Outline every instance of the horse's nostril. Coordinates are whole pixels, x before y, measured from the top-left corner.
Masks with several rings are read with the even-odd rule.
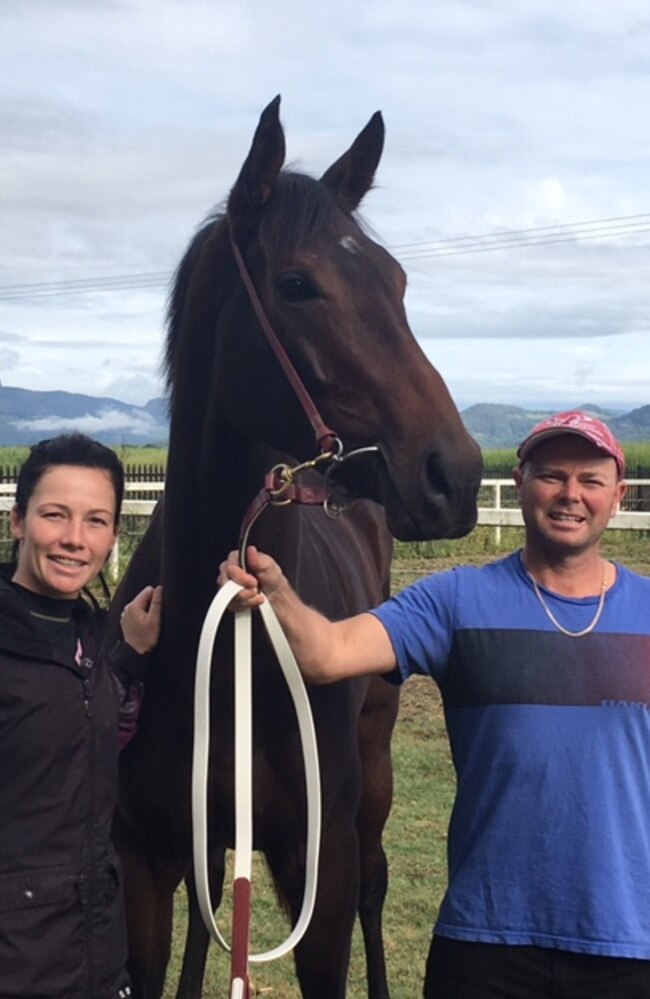
[[[448,497],[451,491],[449,481],[441,466],[440,458],[437,453],[431,453],[427,459],[426,464],[426,477],[427,485],[443,496]]]

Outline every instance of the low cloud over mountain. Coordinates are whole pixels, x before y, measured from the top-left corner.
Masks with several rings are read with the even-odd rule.
[[[60,391],[54,392],[43,392],[0,386],[0,444],[7,445],[31,444],[41,439],[74,430],[86,433],[108,444],[165,444],[168,436],[167,403],[164,399],[152,400],[143,407],[131,405],[116,400]]]
[[[111,445],[167,444],[169,429],[167,400],[163,398],[152,399],[144,406],[131,405],[112,399],[65,392],[40,392],[0,385],[0,445],[24,445],[67,431],[78,430]],[[553,411],[501,404],[480,403],[464,409],[461,414],[466,427],[484,449],[515,447],[535,424]],[[606,421],[622,442],[650,441],[650,405],[641,406],[621,416],[596,405],[583,403],[577,406]]]

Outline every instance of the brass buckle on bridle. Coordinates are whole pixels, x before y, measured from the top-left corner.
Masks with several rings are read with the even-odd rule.
[[[287,505],[292,502],[291,498],[286,496],[298,475],[302,472],[311,469],[315,469],[327,462],[335,462],[341,460],[343,445],[339,439],[335,438],[337,449],[322,452],[314,458],[292,466],[282,463],[277,464],[270,470],[269,477],[272,481],[280,480],[280,484],[274,487],[267,488],[270,504],[276,506]]]

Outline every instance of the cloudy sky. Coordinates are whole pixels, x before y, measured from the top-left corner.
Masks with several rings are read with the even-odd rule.
[[[280,92],[290,162],[318,175],[344,150],[376,109],[383,111],[388,136],[376,186],[363,203],[363,215],[409,272],[407,307],[412,329],[463,407],[482,401],[562,407],[590,402],[622,410],[650,403],[650,129],[650,8],[646,0],[355,0],[273,0],[0,0],[0,378],[3,385],[84,392],[141,404],[162,393],[159,372],[167,282],[197,224],[223,199],[238,173],[262,108]]]

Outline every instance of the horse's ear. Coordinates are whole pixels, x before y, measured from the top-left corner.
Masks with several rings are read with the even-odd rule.
[[[380,160],[383,148],[385,130],[381,112],[376,112],[351,146],[321,177],[321,182],[334,191],[347,210],[352,211],[356,209],[364,196],[372,185],[376,169]]]
[[[228,199],[227,212],[235,228],[252,220],[268,200],[285,158],[285,141],[284,134],[279,118],[280,95],[278,95],[264,110],[257,126],[250,150]]]

